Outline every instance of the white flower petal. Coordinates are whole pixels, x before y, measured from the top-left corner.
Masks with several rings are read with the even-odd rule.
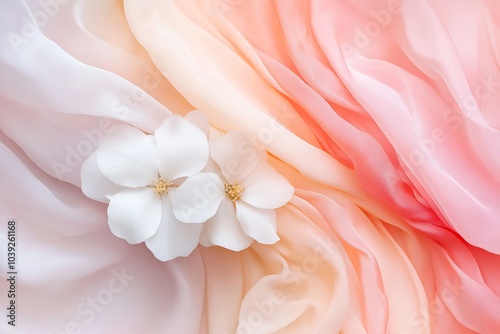
[[[198,173],[188,178],[182,185],[172,191],[170,196],[172,204],[172,209],[175,216],[179,221],[186,223],[202,223],[214,216],[221,202],[225,195],[224,190],[224,185],[220,178],[215,173]]]
[[[213,159],[209,158],[206,166],[203,170],[202,172],[208,172],[216,174],[223,182],[225,182],[225,178],[220,169]]]
[[[141,131],[130,126],[117,126],[109,135],[104,138],[100,146],[96,151],[98,165],[103,175],[111,181],[119,185],[132,188],[145,186],[151,184],[153,180],[158,179],[158,171],[156,167],[156,161],[153,137],[145,134]]]
[[[155,132],[156,142],[156,152],[158,168],[160,175],[165,179],[171,181],[177,178],[191,175],[201,171],[206,166],[208,159],[208,140],[205,134],[199,128],[177,115],[174,115],[167,118]]]
[[[97,157],[94,151],[83,163],[81,167],[81,188],[83,193],[88,197],[97,201],[108,203],[109,201],[108,197],[124,189],[122,186],[119,186],[107,179],[101,172],[97,164]]]
[[[210,154],[212,158],[219,166],[225,178],[231,182],[242,180],[252,173],[259,163],[259,162],[268,160],[265,151],[257,149],[248,138],[239,132],[232,131],[224,135],[211,139],[210,146]]]
[[[209,126],[209,128],[207,136],[210,142],[215,138],[220,136],[221,135],[219,131],[215,128],[211,126]]]
[[[218,211],[215,216],[203,224],[203,229],[200,241],[204,246],[216,245],[235,251],[240,251],[249,247],[253,240],[246,235],[237,219],[233,202],[226,198],[224,198],[221,203]],[[205,242],[207,239],[209,243]]]
[[[184,119],[188,121],[199,128],[206,134],[208,133],[209,129],[209,124],[208,119],[204,113],[199,110],[193,110],[184,116]]]
[[[108,220],[111,231],[118,237],[122,238],[132,244],[141,243],[156,233],[162,217],[162,205],[161,201],[156,195],[151,188],[136,188],[134,189],[126,189],[114,195],[110,196],[110,201],[108,209]]]
[[[242,201],[236,201],[236,215],[245,233],[260,243],[265,244],[273,244],[280,240],[280,239],[276,233],[277,228],[276,221],[276,214],[274,209],[258,209]]]
[[[176,219],[172,212],[171,202],[170,204],[168,197],[162,196],[163,212],[160,225],[157,232],[150,238],[145,241],[146,245],[158,260],[167,261],[175,258],[188,256],[197,246],[199,241],[199,237],[203,227],[203,224],[188,224],[180,222]]]
[[[290,184],[287,179],[280,174],[271,166],[267,163],[264,162],[259,164],[252,174],[240,182],[244,185],[244,189],[241,195],[241,199],[247,203],[258,208],[265,209],[273,209],[278,208],[286,204],[292,197],[294,193],[294,188]]]

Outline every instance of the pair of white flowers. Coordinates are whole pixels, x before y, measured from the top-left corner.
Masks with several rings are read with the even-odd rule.
[[[205,246],[216,245],[237,251],[247,248],[254,240],[264,244],[272,244],[278,241],[275,209],[284,205],[293,197],[294,189],[284,177],[268,164],[266,151],[259,150],[242,134],[233,131],[220,136],[212,129],[208,140],[209,125],[205,116],[200,111],[193,111],[184,118],[177,115],[169,116],[151,136],[133,127],[124,125],[118,126],[104,139],[98,148],[82,165],[82,191],[91,198],[108,204],[108,220],[111,232],[133,244],[144,242],[159,260],[166,261],[181,256],[188,256],[200,243]]]

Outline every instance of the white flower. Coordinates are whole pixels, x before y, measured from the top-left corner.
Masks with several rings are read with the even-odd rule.
[[[173,216],[171,197],[178,185],[186,178],[198,173],[206,166],[209,156],[208,139],[201,129],[177,115],[167,117],[153,135],[148,135],[131,126],[117,126],[112,133],[105,137],[96,152],[90,156],[82,166],[82,190],[88,197],[105,202],[109,200],[108,213],[108,220],[111,231],[117,236],[133,244],[145,241],[146,245],[158,259],[165,261],[181,256],[188,256],[197,246],[202,228],[202,224],[192,224],[181,222]],[[194,124],[205,124],[204,116],[195,111],[188,117],[195,120]]]
[[[294,193],[294,189],[285,178],[267,163],[267,154],[253,146],[245,136],[237,132],[230,132],[225,135],[213,138],[210,143],[210,155],[213,160],[203,172],[187,179],[176,191],[172,198],[174,215],[181,221],[194,223],[207,221],[204,225],[200,241],[204,246],[218,245],[236,251],[247,248],[254,241],[265,244],[272,244],[278,241],[275,209],[283,206],[290,200]],[[208,177],[211,181],[207,184]]]

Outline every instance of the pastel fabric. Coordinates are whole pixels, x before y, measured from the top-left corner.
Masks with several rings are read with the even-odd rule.
[[[494,19],[498,9],[494,2],[407,2],[367,48],[341,46],[351,40],[354,28],[372,20],[368,13],[386,8],[388,3],[367,0],[355,5],[347,1],[128,1],[96,1],[55,2],[41,7],[38,1],[0,2],[1,127],[0,218],[5,222],[14,215],[19,225],[18,304],[23,306],[15,329],[1,322],[1,332],[11,333],[223,333],[497,333],[500,329],[500,278],[498,250],[498,193],[497,116],[492,110],[498,95],[494,92],[465,117],[453,118],[464,110],[442,113],[450,101],[461,105],[483,74],[496,73],[498,32]],[[131,245],[111,234],[105,204],[88,198],[81,192],[80,164],[97,149],[102,136],[124,123],[151,134],[171,114],[183,115],[194,109],[204,110],[213,126],[222,132],[236,130],[256,140],[271,156],[268,162],[297,189],[290,203],[276,211],[279,242],[270,246],[254,242],[247,250],[235,252],[218,247],[198,247],[190,256],[161,263],[142,245]],[[438,127],[447,136],[421,164],[411,164],[410,153]],[[466,33],[461,28],[465,19],[473,29]],[[489,50],[479,58],[477,49]],[[453,122],[440,121],[444,114]]]
[[[500,81],[498,43],[498,4],[492,1],[467,2],[435,1],[364,1],[358,2],[317,0],[288,2],[279,0],[267,2],[247,2],[227,12],[227,17],[249,41],[275,82],[268,82],[278,89],[282,89],[314,130],[324,149],[355,171],[361,184],[366,191],[399,212],[418,230],[443,229],[455,231],[469,243],[493,253],[500,254],[500,227],[498,223],[500,190],[499,168],[500,118],[496,110],[500,97]]]

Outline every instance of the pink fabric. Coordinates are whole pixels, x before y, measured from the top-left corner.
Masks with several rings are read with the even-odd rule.
[[[500,216],[498,202],[500,188],[497,172],[500,163],[496,149],[499,141],[498,120],[494,113],[495,103],[499,98],[500,76],[498,72],[497,33],[493,20],[498,10],[490,3],[451,2],[375,1],[352,5],[345,1],[298,1],[291,4],[283,1],[263,2],[247,2],[231,11],[229,18],[251,42],[277,83],[315,124],[316,134],[322,140],[324,148],[349,166],[353,166],[364,189],[402,214],[419,230],[424,222],[453,229],[472,244],[498,254],[500,250],[498,241],[499,227],[495,218]]]
[[[1,222],[16,218],[18,228],[17,327],[0,322],[1,333],[442,333],[497,333],[500,329],[500,254],[499,118],[495,108],[500,100],[498,24],[500,9],[495,1],[432,1],[219,0],[31,1],[0,2],[0,90]],[[157,261],[144,244],[132,245],[110,233],[105,204],[89,199],[81,192],[80,165],[118,124],[128,124],[151,134],[171,113],[184,115],[195,108],[203,111],[216,131],[240,130],[269,152],[269,163],[296,188],[292,201],[277,210],[277,232],[281,240],[272,246],[255,243],[239,253],[222,248],[199,246],[191,255],[166,262]],[[7,305],[7,266],[2,258],[1,306]],[[3,250],[7,229],[0,229]]]

